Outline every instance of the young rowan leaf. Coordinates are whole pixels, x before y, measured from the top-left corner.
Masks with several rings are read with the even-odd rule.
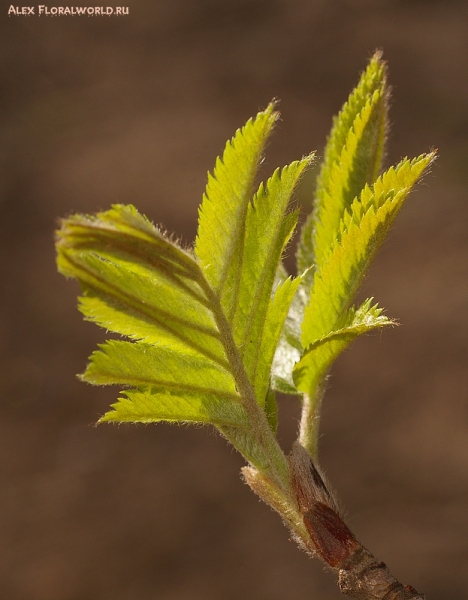
[[[252,202],[248,206],[245,224],[245,236],[239,272],[235,275],[240,283],[238,287],[238,295],[232,319],[232,324],[236,342],[240,349],[241,355],[248,353],[248,347],[257,345],[263,334],[265,327],[265,320],[271,298],[276,272],[286,245],[290,239],[297,223],[297,211],[287,213],[292,194],[306,168],[310,165],[313,156],[310,156],[277,170],[265,185],[261,184]],[[249,373],[249,361],[245,360],[246,366]]]
[[[334,120],[333,128],[325,149],[324,158],[318,179],[314,209],[303,227],[297,253],[298,269],[302,271],[313,265],[318,270],[325,259],[336,236],[339,224],[344,212],[366,184],[372,184],[378,176],[382,159],[387,123],[387,109],[388,93],[386,85],[386,67],[381,58],[381,54],[377,52],[369,63],[358,84],[339,114]],[[310,283],[312,274],[306,279]]]
[[[360,195],[345,213],[338,229],[338,233],[327,260],[315,274],[309,303],[305,308],[302,329],[302,343],[307,352],[294,368],[293,379],[298,388],[305,393],[301,418],[300,441],[314,457],[317,452],[318,418],[323,388],[321,384],[328,366],[358,333],[383,324],[381,316],[370,313],[368,323],[354,323],[359,326],[351,331],[339,332],[351,324],[350,320],[365,315],[368,311],[358,311],[354,317],[349,307],[363,277],[394,219],[413,186],[434,159],[434,153],[410,161],[406,159],[379,178],[372,187],[366,186]]]
[[[64,221],[58,235],[58,268],[64,275],[74,277],[81,283],[85,296],[81,299],[80,308],[87,318],[111,331],[149,342],[165,339],[182,343],[221,364],[227,364],[224,350],[209,301],[199,282],[202,277],[198,264],[192,257],[164,236],[132,207],[125,207],[118,205],[111,210],[91,218],[78,215]]]
[[[434,159],[434,153],[429,153],[411,161],[405,160],[378,179],[372,188],[366,187],[362,194],[362,201],[356,199],[351,208],[351,212],[345,214],[342,225],[339,229],[340,237],[333,244],[327,261],[315,275],[309,305],[305,308],[302,330],[302,344],[305,348],[337,329],[344,314],[350,305],[366,271],[385,236],[413,186]]]
[[[272,292],[275,281],[275,277],[284,249],[292,234],[297,221],[297,212],[286,213],[294,190],[301,176],[313,157],[307,157],[273,173],[265,186],[261,185],[247,211],[245,230],[245,239],[241,269],[238,275],[240,282],[237,306],[232,322],[234,335],[248,375],[252,380],[258,402],[263,404],[269,381],[270,370],[276,346],[291,302],[300,280],[292,281],[288,279],[278,286],[273,297]]]
[[[64,221],[58,236],[58,262],[60,271],[79,280],[84,292],[80,307],[86,317],[109,329],[146,343],[110,345],[94,356],[84,378],[95,383],[116,383],[138,385],[137,390],[129,391],[107,419],[144,420],[174,418],[183,413],[182,419],[215,423],[229,440],[237,439],[266,465],[271,477],[282,486],[287,479],[287,463],[261,408],[265,401],[274,349],[298,281],[288,281],[272,296],[274,277],[283,250],[296,224],[297,215],[286,211],[295,186],[310,158],[292,164],[274,175],[251,203],[250,185],[240,194],[244,182],[239,178],[231,182],[225,168],[236,169],[244,160],[253,179],[264,140],[275,119],[270,107],[256,121],[248,123],[225,153],[225,164],[216,168],[225,193],[227,183],[237,189],[237,208],[230,207],[236,246],[229,249],[230,257],[218,255],[226,270],[226,294],[210,286],[197,260],[166,237],[132,207],[114,206],[111,210],[93,217],[76,216]],[[253,431],[239,434],[232,421],[211,419],[199,407],[193,412],[182,410],[181,389],[192,395],[203,394],[204,402],[218,394],[221,405],[237,401],[242,406]],[[225,312],[233,282],[236,290],[235,309],[239,304],[246,311],[238,323],[245,339],[240,342],[233,323],[235,311]],[[213,389],[207,374],[220,373],[220,369],[232,388]],[[161,345],[172,345],[179,357],[169,359]],[[170,415],[168,400],[160,400],[169,393],[178,411]],[[186,357],[196,355],[198,367],[189,368]],[[203,235],[199,234],[200,255],[203,262]],[[213,361],[219,369],[208,369],[206,359]],[[213,207],[208,200],[204,204],[206,216]],[[164,365],[170,364],[174,374],[172,379]],[[254,439],[262,429],[260,447]],[[202,264],[209,276],[214,274],[209,266]],[[217,206],[210,216],[221,214]],[[243,157],[234,156],[241,149]],[[148,402],[153,412],[147,413]],[[202,384],[201,375],[208,379]]]
[[[199,224],[195,247],[195,252],[206,278],[218,296],[229,321],[231,321],[236,309],[239,292],[242,263],[247,211],[253,195],[253,186],[265,143],[278,116],[274,109],[274,105],[270,104],[266,110],[259,113],[255,119],[249,120],[245,126],[237,132],[233,139],[227,143],[223,156],[217,160],[213,175],[209,174],[207,187],[199,212]]]

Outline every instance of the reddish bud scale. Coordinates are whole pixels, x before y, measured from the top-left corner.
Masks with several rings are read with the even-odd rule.
[[[325,562],[333,568],[338,569],[343,565],[360,546],[354,536],[346,525],[336,512],[331,508],[322,503],[317,502],[304,515],[304,523],[310,535],[315,547],[316,552],[320,555]]]

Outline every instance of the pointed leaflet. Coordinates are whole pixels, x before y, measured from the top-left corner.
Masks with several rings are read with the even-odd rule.
[[[240,398],[236,391],[232,375],[221,367],[195,353],[183,352],[171,346],[111,340],[100,346],[100,350],[93,353],[90,358],[90,363],[81,379],[96,385],[118,384],[136,386],[150,385],[178,392],[188,391],[214,397],[224,398],[239,402]]]
[[[141,301],[141,293],[142,281],[137,279],[140,289],[139,307],[135,298],[127,298],[121,302],[115,300],[110,294],[106,295],[101,292],[97,295],[88,290],[86,295],[79,298],[79,309],[87,320],[94,322],[109,331],[120,334],[135,340],[142,340],[150,344],[163,343],[170,344],[185,351],[191,348],[198,351],[203,355],[212,357],[215,361],[221,364],[226,364],[223,349],[213,324],[209,323],[209,328],[202,331],[201,327],[204,320],[203,310],[198,311],[199,321],[194,321],[181,318],[192,306],[183,303],[184,297],[165,287],[150,280],[144,297],[149,297],[156,308],[152,310],[147,303]],[[133,278],[127,272],[119,271],[122,277],[128,278],[130,285]],[[133,294],[136,290],[135,286],[128,285]],[[166,311],[168,306],[172,308],[171,312]],[[168,292],[167,296],[163,296],[164,292]],[[181,310],[177,311],[180,306]]]
[[[386,65],[382,58],[382,52],[376,51],[370,61],[356,87],[352,92],[338,115],[334,117],[333,126],[327,144],[325,151],[323,171],[320,178],[328,178],[327,170],[339,159],[343,148],[346,144],[349,132],[352,128],[356,118],[363,109],[367,103],[369,98],[377,91],[384,92],[386,84]]]
[[[341,327],[318,340],[310,345],[294,368],[294,381],[298,389],[308,393],[312,398],[314,391],[329,367],[338,356],[357,337],[376,328],[390,325],[394,323],[381,314],[382,310],[377,305],[371,306],[372,299],[368,299],[357,310],[349,309]]]
[[[315,273],[310,302],[305,310],[302,331],[302,344],[307,349],[302,360],[294,367],[293,376],[298,389],[305,393],[301,417],[300,440],[312,456],[316,456],[318,420],[322,393],[321,382],[330,363],[355,337],[371,328],[385,324],[372,307],[367,310],[366,303],[355,314],[347,310],[366,270],[413,185],[434,158],[431,154],[410,161],[406,160],[382,176],[371,189],[367,186],[363,191],[360,199],[356,199],[340,223],[339,234],[332,247],[328,260],[319,272]]]
[[[318,179],[314,210],[303,227],[297,253],[298,269],[302,271],[314,264],[318,269],[326,257],[336,234],[339,223],[344,211],[361,191],[365,184],[374,183],[379,171],[384,147],[387,116],[386,68],[380,53],[376,53],[361,78],[359,83],[334,121],[334,125],[326,147],[324,160]]]
[[[328,260],[315,275],[310,301],[305,311],[302,329],[302,343],[304,348],[339,328],[340,321],[351,302],[365,272],[412,187],[435,157],[432,153],[410,161],[406,159],[381,177],[372,188],[366,187],[362,194],[362,202],[356,200],[351,207],[351,212],[344,217],[340,238],[333,244]]]
[[[380,163],[381,152],[378,151],[382,144],[377,143],[383,138],[382,123],[382,113],[385,113],[385,99],[379,89],[370,98],[361,112],[356,118],[341,153],[340,159],[332,165],[326,187],[320,187],[318,191],[319,204],[317,208],[314,236],[314,251],[316,268],[320,268],[329,253],[331,244],[335,239],[339,223],[345,211],[360,193],[365,185],[374,183],[377,174],[374,162]],[[374,139],[380,134],[380,139]]]
[[[162,236],[159,231],[133,208],[117,205],[111,210],[93,217],[76,216],[64,221],[58,235],[58,264],[60,272],[79,280],[86,294],[81,302],[80,309],[90,319],[112,331],[151,342],[163,339],[176,341],[184,344],[221,364],[226,364],[224,352],[208,301],[198,282],[202,277],[199,267],[193,258],[173,243]]]
[[[247,421],[244,410],[239,404],[224,402],[212,397],[190,392],[174,393],[150,386],[144,386],[138,389],[124,391],[118,402],[112,405],[113,410],[106,413],[98,422],[116,422],[149,423],[161,421],[179,422],[209,423],[219,426],[224,426],[238,429],[240,424],[247,428]]]
[[[289,281],[278,287],[272,299],[272,292],[276,273],[283,251],[293,232],[297,221],[297,212],[286,214],[290,199],[300,177],[312,159],[308,157],[275,172],[265,186],[261,185],[252,203],[248,207],[245,230],[242,267],[238,275],[240,281],[238,301],[233,321],[234,336],[245,366],[247,373],[254,383],[258,401],[262,403],[267,389],[267,382],[274,350],[290,304],[298,283]]]
[[[207,187],[199,213],[199,225],[195,248],[195,253],[198,258],[205,276],[221,300],[221,304],[229,320],[232,318],[238,300],[240,281],[239,276],[243,256],[242,251],[245,235],[245,223],[248,207],[252,199],[254,181],[266,140],[277,118],[273,103],[266,110],[260,113],[243,127],[226,146],[222,159],[218,158],[213,176],[209,174]]]

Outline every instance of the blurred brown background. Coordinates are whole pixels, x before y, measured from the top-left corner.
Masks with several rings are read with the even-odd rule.
[[[321,152],[332,120],[376,47],[383,48],[393,88],[388,164],[438,146],[441,158],[408,203],[365,284],[364,294],[374,296],[403,326],[358,341],[334,367],[324,409],[321,449],[323,465],[339,494],[355,533],[402,580],[425,592],[428,600],[462,600],[468,596],[468,429],[467,376],[468,309],[468,109],[468,4],[462,1],[367,0],[125,0],[131,14],[125,17],[7,17],[9,2],[1,5],[1,276],[0,541],[0,597],[10,600],[339,600],[334,576],[297,549],[276,515],[260,503],[238,477],[243,460],[209,429],[167,426],[91,426],[115,398],[118,390],[87,387],[74,377],[105,333],[82,320],[76,309],[77,286],[55,273],[53,235],[57,218],[78,210],[92,212],[116,202],[133,202],[152,219],[181,234],[188,244],[194,237],[197,211],[208,170],[234,130],[274,97],[281,98],[282,121],[270,145],[264,173],[315,149]],[[281,400],[281,441],[288,450],[297,426],[298,410],[294,399]],[[302,187],[300,199],[310,203],[312,177]]]

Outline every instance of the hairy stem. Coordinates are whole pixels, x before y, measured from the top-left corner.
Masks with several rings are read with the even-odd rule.
[[[268,464],[267,474],[276,487],[289,497],[291,496],[290,487],[289,469],[287,459],[280,447],[264,412],[257,401],[253,387],[245,370],[244,365],[233,338],[231,327],[221,306],[219,299],[201,273],[199,283],[210,302],[213,314],[220,333],[225,352],[248,418],[254,438],[263,451]]]
[[[313,394],[303,394],[301,416],[298,440],[303,447],[306,448],[312,458],[317,461],[318,453],[318,435],[321,405],[325,386],[323,381],[317,385]]]

